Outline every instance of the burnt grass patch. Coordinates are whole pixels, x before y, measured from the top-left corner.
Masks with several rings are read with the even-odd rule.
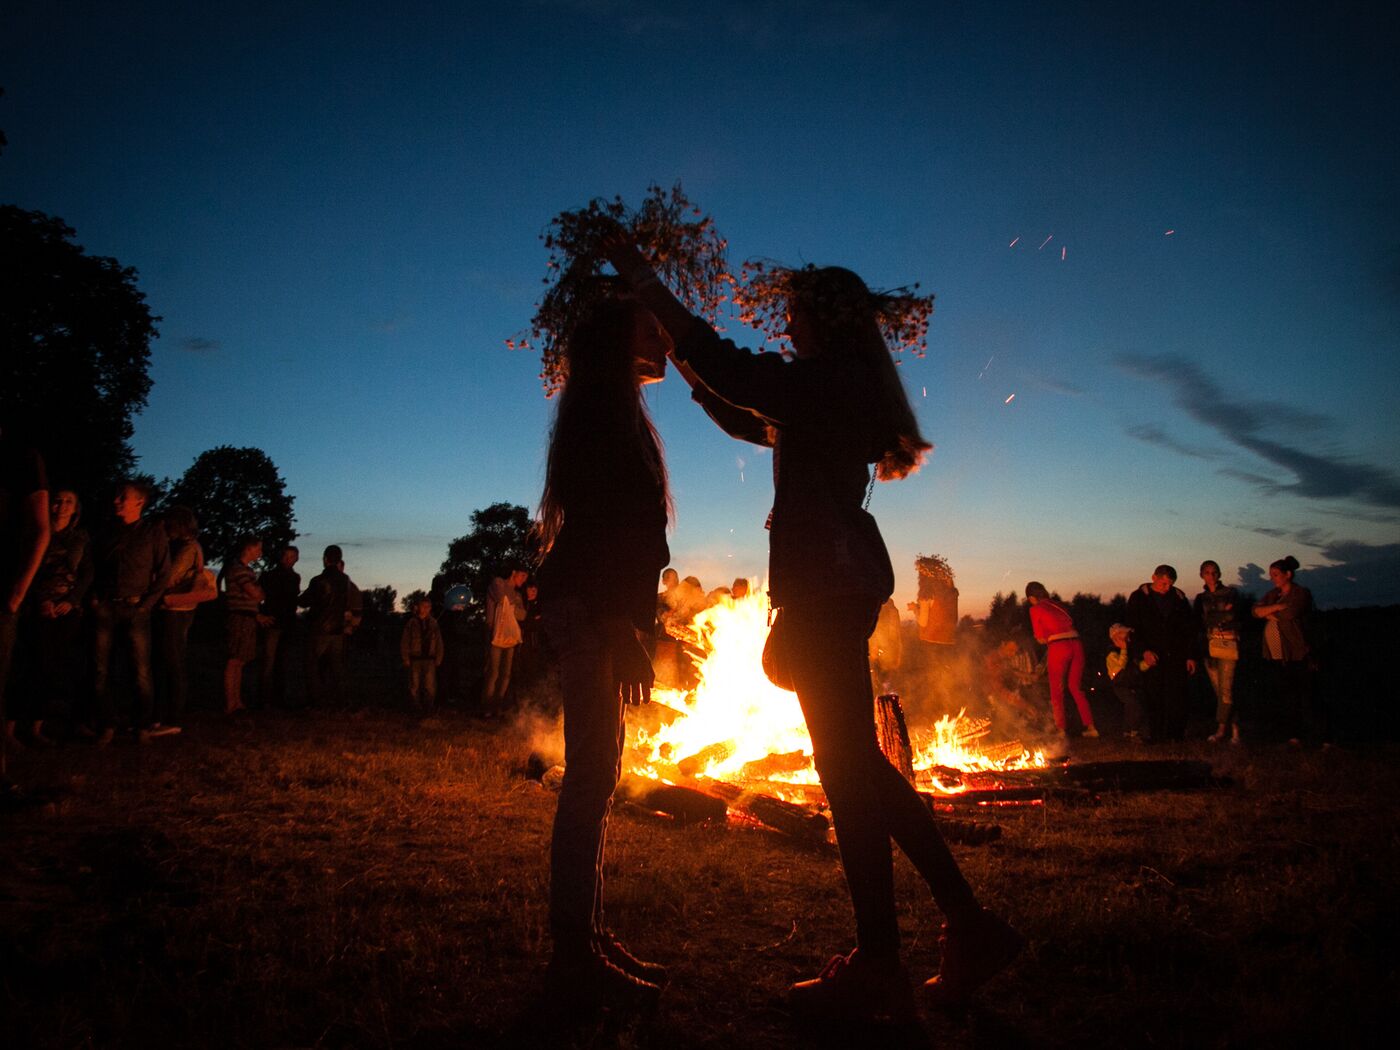
[[[13,760],[10,773],[44,803],[0,811],[0,1045],[7,1047],[471,1047],[475,1046],[770,1047],[878,1045],[964,1047],[1389,1045],[1384,1034],[1400,990],[1395,959],[1400,843],[1400,749],[1390,745],[1298,754],[1272,745],[1222,751],[1196,743],[1147,756],[1211,760],[1230,784],[1202,791],[1103,795],[1098,802],[995,810],[1004,835],[991,845],[954,847],[975,888],[1030,937],[1030,950],[960,1015],[927,1014],[919,1030],[870,1033],[796,1028],[783,1009],[784,989],[851,945],[852,926],[836,856],[748,826],[684,825],[620,805],[611,828],[607,874],[611,922],[638,953],[668,963],[674,977],[655,1013],[559,1021],[538,993],[547,953],[547,846],[555,796],[520,774],[531,745],[524,732],[441,713],[428,721],[386,711],[354,715],[257,713],[245,719],[195,718],[180,737],[98,751],[77,745]],[[902,859],[897,868],[907,962],[917,980],[937,971],[940,915]],[[1104,741],[1081,743],[1085,760],[1145,757]]]

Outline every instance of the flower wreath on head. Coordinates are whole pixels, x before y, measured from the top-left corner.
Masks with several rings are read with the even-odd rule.
[[[920,358],[926,355],[928,323],[933,309],[934,295],[917,295],[918,284],[880,291],[868,290],[860,303],[846,297],[832,298],[820,278],[821,270],[811,264],[796,269],[764,261],[748,261],[742,265],[742,280],[736,288],[733,297],[742,323],[765,333],[771,341],[784,338],[789,306],[795,299],[809,301],[825,319],[839,321],[843,315],[873,313],[885,344],[896,358],[907,349]]]
[[[726,241],[719,236],[713,220],[688,200],[678,182],[668,191],[651,184],[640,207],[632,212],[619,196],[607,201],[596,197],[584,207],[559,213],[540,236],[550,254],[543,283],[547,286],[532,318],[528,333],[506,341],[510,349],[540,348],[541,378],[547,398],[560,391],[567,373],[566,346],[575,327],[599,300],[622,294],[619,281],[599,272],[606,263],[600,244],[621,225],[666,284],[688,310],[714,323],[736,284],[725,263]]]

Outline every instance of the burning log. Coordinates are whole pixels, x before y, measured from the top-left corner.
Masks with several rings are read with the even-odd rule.
[[[741,779],[759,781],[766,780],[775,775],[798,772],[807,768],[811,763],[811,757],[804,751],[799,750],[791,752],[770,754],[762,758],[745,763],[740,770]]]
[[[703,773],[709,766],[725,760],[733,755],[737,746],[731,741],[724,741],[712,744],[691,755],[681,759],[676,765],[681,774],[688,777],[696,777]]]
[[[617,793],[624,800],[644,808],[671,815],[682,823],[693,823],[708,820],[722,821],[727,816],[727,807],[724,800],[687,786],[661,783],[644,778],[627,775],[623,777],[618,786]]]
[[[826,845],[829,822],[825,815],[813,811],[805,807],[721,781],[707,779],[701,782],[703,789],[723,800],[732,808],[750,816],[767,826],[797,839]]]
[[[875,715],[878,742],[882,751],[893,766],[912,783],[914,775],[912,746],[899,696],[895,693],[886,693],[877,697],[875,703]]]

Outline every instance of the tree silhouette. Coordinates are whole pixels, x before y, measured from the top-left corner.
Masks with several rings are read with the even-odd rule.
[[[382,620],[392,616],[395,610],[397,595],[396,589],[387,585],[362,590],[363,613],[366,619]]]
[[[261,538],[268,558],[295,540],[293,498],[286,494],[284,481],[270,458],[260,449],[222,446],[201,453],[180,479],[166,486],[165,505],[181,505],[189,507],[199,519],[201,541],[210,562],[222,563],[239,537],[249,535]]]
[[[400,604],[403,611],[412,615],[416,605],[420,600],[425,600],[430,599],[430,594],[426,591],[422,589],[415,589],[403,597]]]
[[[0,290],[4,305],[0,313],[0,418],[10,430],[24,435],[44,454],[53,484],[74,488],[90,502],[113,482],[132,473],[136,458],[129,444],[133,431],[132,417],[148,404],[150,341],[158,337],[156,322],[136,284],[137,272],[107,257],[89,256],[72,239],[76,232],[56,217],[8,205],[0,206]]]
[[[501,502],[471,513],[472,530],[449,544],[448,552],[433,586],[443,592],[452,585],[467,584],[472,592],[471,613],[478,617],[483,614],[485,597],[491,580],[507,565],[513,562],[531,565],[535,562],[538,548],[529,514],[525,507]]]

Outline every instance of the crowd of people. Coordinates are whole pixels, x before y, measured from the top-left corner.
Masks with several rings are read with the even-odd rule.
[[[1293,578],[1299,563],[1290,555],[1270,565],[1271,590],[1252,606],[1222,580],[1219,564],[1211,559],[1200,564],[1201,590],[1192,601],[1178,585],[1175,567],[1163,563],[1128,597],[1125,620],[1108,628],[1111,646],[1104,663],[1114,696],[1122,703],[1124,736],[1141,743],[1184,741],[1190,712],[1192,676],[1203,675],[1215,702],[1215,731],[1206,739],[1239,745],[1243,739],[1234,688],[1246,616],[1262,621],[1261,656],[1268,671],[1268,695],[1275,700],[1275,715],[1292,747],[1311,740],[1330,747],[1330,731],[1315,683],[1316,659],[1309,637],[1313,607],[1310,591]],[[1053,720],[1060,734],[1070,734],[1064,694],[1072,696],[1083,737],[1100,736],[1083,683],[1086,665],[1084,646],[1069,609],[1036,580],[1024,587],[1033,636],[1045,651],[1044,666]],[[1024,688],[1036,680],[1039,669],[1014,641],[1006,641],[996,653],[1012,682],[996,697],[1020,704]]]

